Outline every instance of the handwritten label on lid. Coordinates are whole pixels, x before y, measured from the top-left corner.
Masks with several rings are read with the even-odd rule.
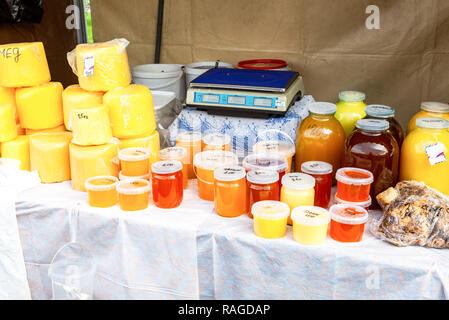
[[[447,161],[447,159],[444,152],[444,149],[441,143],[437,142],[437,143],[425,147],[425,151],[426,153],[431,166]]]

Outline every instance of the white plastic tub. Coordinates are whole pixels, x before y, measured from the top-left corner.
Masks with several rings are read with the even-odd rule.
[[[216,62],[197,62],[186,65],[185,71],[186,73],[186,85],[188,89],[190,82],[196,78],[210,69],[214,68],[216,64]],[[223,62],[219,62],[218,65],[219,68],[232,68],[232,64],[227,63]]]

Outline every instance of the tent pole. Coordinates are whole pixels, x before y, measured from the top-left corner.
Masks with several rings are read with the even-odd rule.
[[[160,56],[162,37],[162,30],[163,18],[164,4],[164,0],[159,0],[158,8],[157,29],[156,37],[155,54],[155,60],[154,58],[155,63],[159,63],[160,61]]]

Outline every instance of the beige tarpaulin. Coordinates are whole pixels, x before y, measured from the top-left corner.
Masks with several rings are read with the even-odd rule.
[[[398,117],[404,125],[417,110],[422,99],[449,102],[449,0],[280,0],[165,0],[161,63],[186,63],[219,59],[234,64],[243,59],[258,58],[279,58],[287,60],[290,66],[305,76],[306,90],[318,100],[336,101],[338,92],[345,89],[361,90],[367,93],[367,103],[389,104],[398,110]],[[157,12],[157,0],[91,0],[94,37],[95,41],[104,41],[123,36],[130,41],[129,52],[131,65],[153,63]],[[376,5],[380,10],[380,29],[367,29],[365,23],[370,15],[365,12],[368,5]]]

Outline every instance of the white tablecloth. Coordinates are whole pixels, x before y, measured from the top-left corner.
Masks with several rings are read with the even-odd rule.
[[[51,285],[47,275],[48,265],[59,247],[69,241],[68,210],[77,200],[82,202],[79,226],[79,241],[91,249],[98,260],[98,270],[95,287],[94,297],[98,299],[442,299],[449,297],[449,251],[416,247],[398,248],[375,238],[366,231],[362,242],[355,244],[342,244],[329,239],[324,245],[315,247],[304,246],[293,241],[290,226],[285,238],[277,240],[265,240],[253,235],[252,220],[245,216],[232,219],[221,218],[213,211],[213,204],[199,199],[194,181],[187,191],[182,206],[174,210],[160,210],[151,205],[146,211],[132,213],[123,212],[117,207],[106,209],[89,208],[86,203],[88,195],[70,190],[70,183],[41,186],[22,193],[16,205],[20,232],[31,291],[33,299],[47,299],[51,297]]]

